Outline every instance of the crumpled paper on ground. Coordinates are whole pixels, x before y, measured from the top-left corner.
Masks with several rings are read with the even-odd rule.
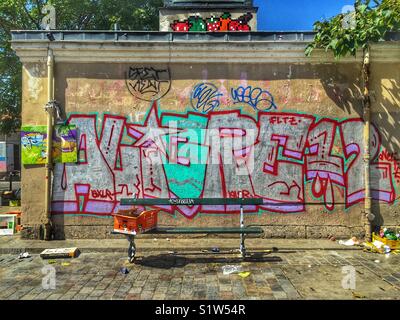
[[[360,243],[356,237],[353,237],[346,241],[340,240],[337,242],[342,245],[349,246],[360,245]]]

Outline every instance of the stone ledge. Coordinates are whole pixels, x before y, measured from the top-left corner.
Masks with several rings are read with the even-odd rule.
[[[267,226],[261,226],[264,230],[264,235],[249,235],[245,237],[250,238],[279,239],[326,239],[331,235],[336,237],[345,239],[354,236],[360,238],[364,238],[364,230],[362,226],[354,226],[320,225],[316,226],[298,225],[269,225]],[[55,225],[55,239],[92,239],[96,238],[101,239],[122,239],[126,237],[115,235],[111,235],[112,225],[97,225],[63,226]],[[139,237],[144,239],[155,238],[187,239],[206,238],[239,238],[239,235],[223,235],[215,234],[205,235],[199,234],[195,235],[163,234],[144,234]],[[36,233],[30,233],[31,237],[33,234],[39,235],[40,234],[37,230]]]
[[[306,226],[306,239],[325,239],[329,236],[333,236],[337,238],[349,238],[354,236],[358,238],[363,238],[365,234],[364,228],[362,226],[356,227],[339,226],[335,225],[329,226]]]
[[[15,254],[26,251],[33,254],[42,252],[45,249],[55,248],[78,247],[81,253],[102,252],[120,252],[126,255],[128,243],[125,239],[109,239],[101,241],[98,239],[82,239],[56,240],[50,241],[21,239],[20,235],[5,237],[0,237],[0,254]],[[217,247],[224,251],[234,252],[238,251],[240,240],[236,239],[203,238],[199,239],[157,239],[157,241],[139,236],[135,241],[139,252],[149,251],[182,251],[186,252],[191,251],[195,252],[204,251],[210,252],[211,248]],[[313,239],[261,239],[246,239],[246,246],[249,252],[260,250],[292,251],[313,250],[358,250],[363,249],[360,247],[349,247],[340,245],[336,242],[324,239],[315,240]]]

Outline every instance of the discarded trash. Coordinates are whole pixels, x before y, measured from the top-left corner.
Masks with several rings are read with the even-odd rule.
[[[332,241],[336,241],[336,237],[334,236],[329,234],[327,238]]]
[[[370,242],[364,242],[363,244],[365,248],[369,249],[373,249],[374,247],[374,245]]]
[[[389,246],[385,245],[384,245],[383,249],[384,247],[384,253],[387,254],[391,252],[391,250]]]
[[[17,257],[20,259],[28,258],[31,257],[29,253],[27,252],[23,252],[25,253],[19,253],[21,254]]]
[[[353,292],[352,293],[353,297],[356,298],[365,298],[367,297],[359,293]]]
[[[63,248],[51,249],[47,249],[40,253],[40,257],[43,259],[48,259],[67,258],[73,258],[77,257],[79,253],[79,249],[75,247],[76,248]]]
[[[224,275],[228,275],[234,273],[241,272],[242,270],[242,266],[238,265],[237,266],[233,265],[226,265],[222,267],[223,273]]]
[[[123,274],[128,274],[129,272],[129,270],[125,267],[124,267],[120,269],[120,272]]]
[[[66,262],[64,262],[60,264],[62,265],[60,266],[70,266],[70,263]]]
[[[386,254],[390,252],[386,247],[387,245],[392,252],[396,250],[400,249],[400,235],[398,231],[398,228],[396,228],[396,232],[394,229],[390,229],[381,227],[379,232],[377,233],[372,233],[372,238],[373,242],[377,247],[381,246],[382,250],[381,249],[379,253]]]
[[[127,267],[131,267],[132,266],[132,262],[128,261],[130,260],[128,259],[124,261],[123,266]]]
[[[384,243],[380,241],[376,240],[372,243],[376,248],[381,249],[384,245]]]
[[[251,273],[249,272],[241,272],[237,274],[241,277],[244,278],[248,277]]]
[[[395,232],[392,231],[386,228],[384,228],[383,231],[383,236],[380,237],[384,238],[383,237],[389,240],[398,240],[398,237]],[[380,233],[381,235],[382,233],[382,229]]]
[[[221,250],[217,247],[215,247],[210,250],[215,253],[221,252],[219,251]]]
[[[374,260],[375,263],[380,263],[380,260]]]
[[[173,251],[168,251],[168,254],[175,254],[177,252]]]
[[[170,241],[170,239],[168,238],[166,238],[166,241]]]
[[[341,240],[340,239],[338,243],[342,245],[350,246],[359,245],[360,243],[356,237],[352,237],[352,238],[346,241]]]
[[[50,260],[49,259],[48,264],[54,264],[58,262],[55,260]]]
[[[153,241],[157,241],[157,238],[153,238]]]
[[[364,247],[364,251],[375,253],[385,254],[383,253],[385,253],[384,249],[385,250],[382,242],[374,240],[376,241],[372,242],[367,242],[363,243]]]

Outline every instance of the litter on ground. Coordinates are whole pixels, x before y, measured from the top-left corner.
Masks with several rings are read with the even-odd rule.
[[[241,277],[244,278],[248,277],[251,273],[249,272],[241,272],[237,274]]]
[[[353,237],[346,241],[340,240],[337,242],[342,245],[349,246],[359,245],[360,244],[359,240],[355,237]]]
[[[237,273],[242,271],[242,267],[239,265],[226,265],[222,267],[223,273],[225,275],[231,274],[233,273]]]
[[[32,256],[27,252],[23,252],[25,253],[19,253],[21,254],[17,257],[20,259],[28,258]]]

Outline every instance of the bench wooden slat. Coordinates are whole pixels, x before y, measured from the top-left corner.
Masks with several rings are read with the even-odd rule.
[[[162,234],[160,233],[171,234],[192,234],[205,233],[210,234],[208,233],[231,234],[260,234],[264,232],[261,227],[242,227],[244,228],[236,227],[158,227],[158,228],[151,230],[145,233],[157,233]]]
[[[263,198],[178,198],[149,198],[145,199],[131,198],[121,198],[121,205],[178,205],[263,205]]]

